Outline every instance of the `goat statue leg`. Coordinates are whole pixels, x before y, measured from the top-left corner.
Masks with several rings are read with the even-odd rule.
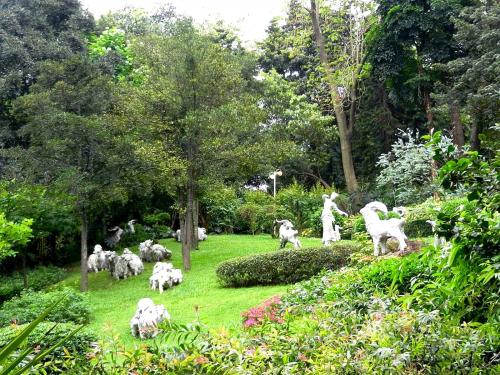
[[[379,245],[380,239],[377,237],[373,237],[375,238],[371,238],[373,239],[374,247],[374,256],[379,256]]]

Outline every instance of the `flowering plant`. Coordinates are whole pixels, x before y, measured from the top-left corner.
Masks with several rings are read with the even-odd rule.
[[[245,328],[249,328],[260,325],[267,321],[275,322],[280,324],[284,323],[280,307],[281,303],[281,299],[280,296],[274,296],[256,307],[251,308],[241,314],[243,318],[243,324]]]

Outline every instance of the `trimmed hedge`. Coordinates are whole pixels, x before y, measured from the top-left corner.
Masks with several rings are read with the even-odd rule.
[[[311,277],[326,269],[337,269],[347,264],[352,253],[359,252],[363,246],[354,242],[340,241],[329,247],[294,250],[282,250],[274,252],[237,258],[221,263],[216,269],[216,273],[222,285],[230,287],[244,287],[256,285],[287,284],[294,283]]]
[[[8,325],[14,320],[19,324],[27,323],[36,319],[47,308],[56,301],[66,295],[66,301],[63,307],[55,309],[48,315],[47,320],[57,322],[89,323],[90,317],[90,308],[86,296],[70,288],[64,288],[47,292],[39,291],[41,292],[25,291],[19,297],[15,297],[9,301],[5,302],[0,309],[0,326],[4,326]]]
[[[53,345],[79,326],[73,323],[65,323],[41,322],[28,336],[27,341],[27,345],[34,347],[40,345],[40,349],[47,348]],[[71,353],[85,354],[94,342],[97,342],[98,338],[96,334],[89,328],[85,327],[77,332],[76,334],[65,342],[62,346],[50,355],[56,357],[64,354],[63,348],[68,349]],[[9,343],[21,330],[25,328],[27,324],[21,325],[12,325],[0,328],[0,349]]]

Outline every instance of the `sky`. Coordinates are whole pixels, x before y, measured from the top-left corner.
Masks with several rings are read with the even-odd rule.
[[[239,29],[239,35],[243,42],[250,44],[263,39],[266,35],[265,31],[268,26],[271,19],[276,16],[283,16],[285,13],[287,0],[172,0],[168,1],[154,0],[80,0],[84,8],[86,8],[97,18],[110,11],[116,11],[128,6],[142,8],[148,11],[155,9],[161,4],[167,2],[174,5],[178,13],[193,17],[194,20],[200,23],[207,21],[213,21],[222,19],[226,23]]]

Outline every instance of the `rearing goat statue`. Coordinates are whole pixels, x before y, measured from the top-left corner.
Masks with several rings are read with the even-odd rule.
[[[406,248],[406,243],[405,241],[407,238],[403,231],[404,219],[398,219],[394,218],[386,219],[380,219],[377,213],[378,210],[386,215],[388,211],[386,205],[380,202],[377,201],[366,204],[360,211],[364,219],[366,228],[372,239],[374,244],[374,256],[380,256],[379,247],[380,246],[382,255],[387,253],[387,240],[391,237],[396,238],[399,243],[399,250],[401,251]]]

